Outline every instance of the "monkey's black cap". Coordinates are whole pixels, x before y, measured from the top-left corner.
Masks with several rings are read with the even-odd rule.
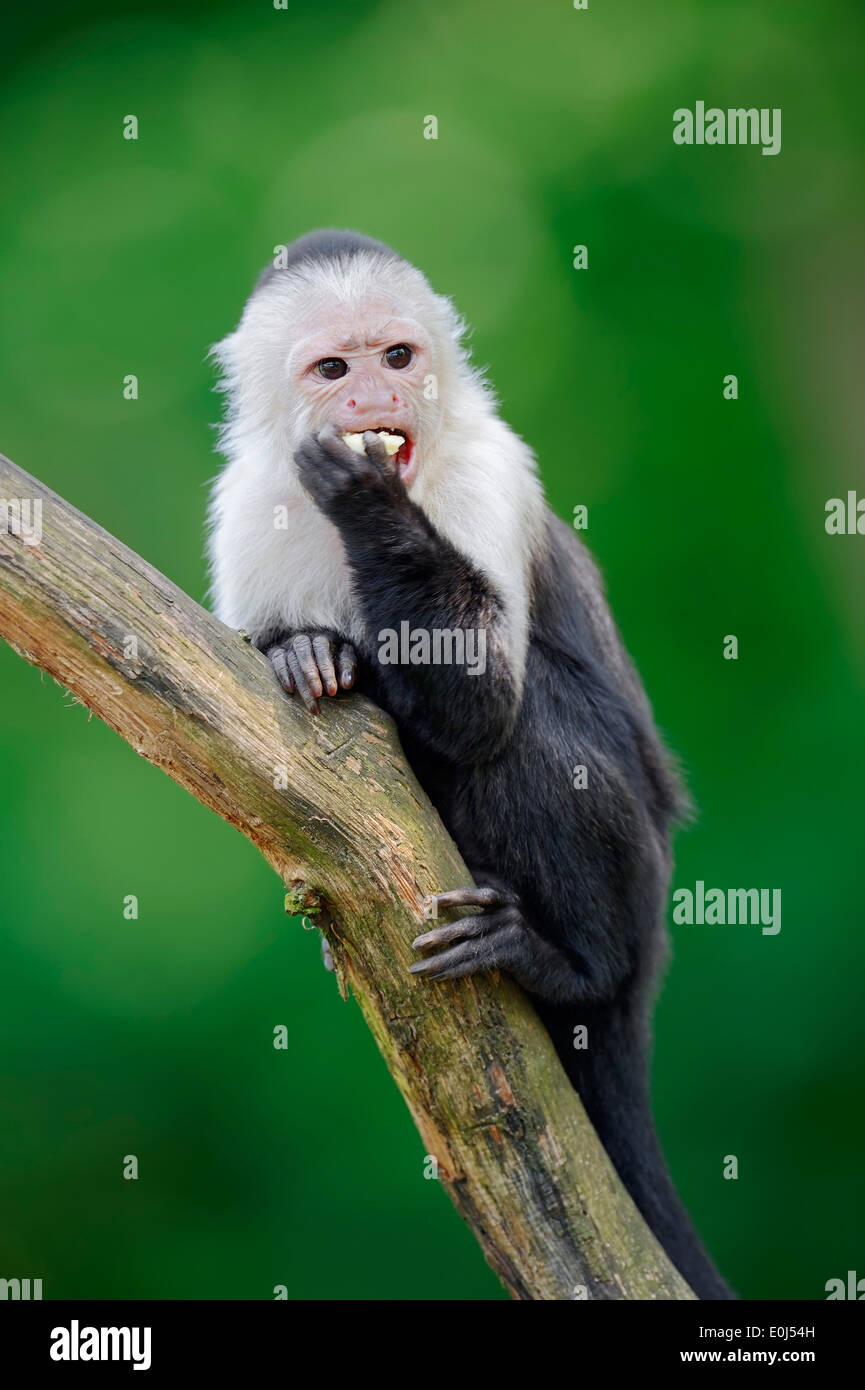
[[[270,264],[263,270],[256,283],[257,289],[270,282],[283,271],[290,271],[303,262],[317,262],[349,257],[365,252],[371,252],[392,259],[400,259],[395,251],[383,242],[351,230],[325,229],[307,233],[288,245],[285,253],[280,256],[280,266]]]

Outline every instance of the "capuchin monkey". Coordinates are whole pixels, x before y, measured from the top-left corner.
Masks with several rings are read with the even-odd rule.
[[[595,564],[574,533],[546,507],[531,449],[499,418],[494,397],[463,345],[464,326],[449,300],[433,292],[422,273],[382,243],[348,231],[305,235],[260,276],[236,330],[214,348],[229,406],[220,446],[228,462],[213,488],[209,552],[216,614],[266,652],[283,687],[316,716],[323,697],[358,688],[394,717],[406,755],[464,857],[477,886],[441,885],[434,910],[482,908],[418,935],[415,975],[440,980],[505,969],[533,996],[560,1057],[624,1185],[681,1274],[703,1300],[733,1297],[712,1266],[673,1187],[652,1123],[649,1080],[651,1005],[665,950],[664,910],[671,868],[670,829],[686,802],[654,725],[647,698],[617,633]],[[453,644],[438,663],[428,657],[443,632]],[[575,1026],[587,1025],[588,1047],[574,1049]],[[411,650],[394,651],[393,633],[411,636]],[[482,661],[446,661],[471,646]],[[575,787],[576,767],[587,769],[587,786]]]

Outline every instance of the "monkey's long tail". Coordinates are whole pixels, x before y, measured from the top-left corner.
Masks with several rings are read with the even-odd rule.
[[[559,1009],[545,1019],[566,1070],[618,1174],[653,1233],[700,1300],[728,1300],[736,1297],[715,1269],[698,1236],[671,1179],[653,1123],[649,1087],[648,1049],[644,1027],[617,1012],[599,1011],[578,1021],[588,1023],[588,1048],[578,1051],[573,1048],[573,1013],[565,1020]]]

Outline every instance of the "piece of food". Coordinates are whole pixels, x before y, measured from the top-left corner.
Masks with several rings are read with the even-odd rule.
[[[405,442],[403,436],[382,431],[377,431],[378,437],[383,443],[388,457],[396,454]],[[362,433],[347,432],[340,436],[350,449],[359,454],[365,453]]]

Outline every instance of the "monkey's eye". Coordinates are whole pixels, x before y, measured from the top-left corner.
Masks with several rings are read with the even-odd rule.
[[[316,363],[316,369],[321,376],[328,380],[335,380],[344,376],[348,371],[348,365],[343,359],[335,358],[323,359]]]
[[[405,344],[399,344],[389,348],[384,355],[387,365],[394,369],[402,369],[408,366],[412,360],[413,356],[413,352],[409,346]]]

